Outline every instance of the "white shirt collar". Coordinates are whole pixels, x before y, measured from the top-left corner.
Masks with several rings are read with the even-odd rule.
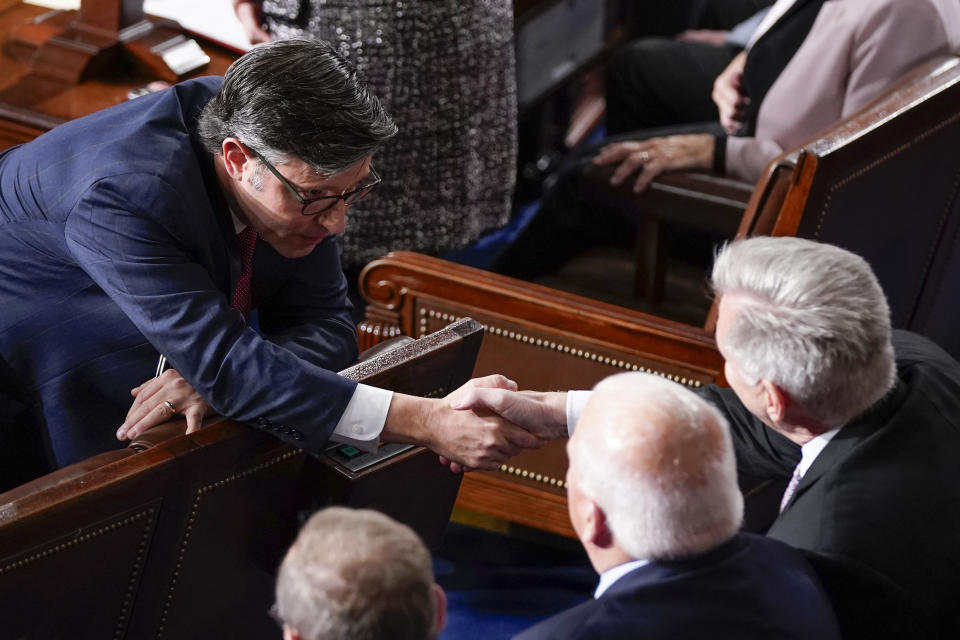
[[[748,51],[757,41],[764,34],[795,4],[797,0],[777,0],[764,17],[749,39],[746,48]]]
[[[801,478],[803,476],[830,441],[839,431],[839,427],[820,434],[808,442],[801,446],[801,460],[797,466]]]
[[[649,560],[634,560],[614,567],[602,573],[600,576],[598,585],[595,591],[594,598],[598,599],[618,580],[635,569],[642,567],[649,564]]]
[[[235,234],[239,234],[246,229],[248,225],[240,220],[236,215],[232,209],[229,209],[235,232]]]

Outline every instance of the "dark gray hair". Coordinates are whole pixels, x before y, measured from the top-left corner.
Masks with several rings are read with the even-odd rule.
[[[296,631],[306,640],[367,640],[371,638],[389,638],[399,640],[430,640],[436,637],[436,603],[430,554],[415,532],[385,515],[374,511],[330,507],[313,515],[303,528],[281,564],[276,587],[276,613],[283,624]]]
[[[279,165],[295,156],[322,174],[331,175],[346,169],[373,152],[396,133],[397,128],[376,97],[372,95],[358,77],[355,69],[328,43],[317,40],[291,39],[258,46],[234,62],[227,71],[218,93],[203,109],[198,122],[198,131],[204,145],[211,153],[220,154],[223,139],[234,137]]]
[[[888,303],[876,278],[865,259],[838,247],[798,238],[757,237],[730,243],[719,252],[712,272],[713,288],[717,296],[736,296],[736,312],[724,346],[751,383],[764,379],[774,382],[823,423],[832,427],[840,427],[878,401],[895,383],[895,365]]]

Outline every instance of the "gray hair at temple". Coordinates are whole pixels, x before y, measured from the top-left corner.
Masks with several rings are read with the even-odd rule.
[[[291,39],[258,46],[235,61],[228,69],[217,95],[204,107],[198,122],[198,131],[205,147],[213,154],[220,154],[222,142],[226,137],[235,137],[274,164],[282,164],[292,156],[310,165],[321,175],[332,175],[346,169],[371,154],[396,133],[397,128],[377,98],[370,93],[358,77],[355,68],[326,42],[317,40]]]
[[[743,518],[743,499],[737,483],[735,458],[727,421],[715,407],[683,386],[652,374],[632,372],[607,377],[596,386],[574,432],[576,451],[571,451],[573,482],[602,509],[618,545],[635,559],[659,560],[692,556],[712,549],[735,535]]]
[[[314,514],[304,526],[281,564],[276,587],[276,614],[284,626],[297,632],[303,640],[368,640],[374,638],[388,638],[400,640],[431,640],[437,636],[437,603],[430,556],[424,544],[413,530],[376,511],[331,507]]]
[[[779,386],[816,418],[831,427],[842,426],[877,402],[895,383],[895,362],[891,339],[890,312],[885,296],[869,265],[861,257],[838,247],[797,238],[756,237],[731,243],[718,252],[712,275],[712,286],[717,296],[736,296],[736,311],[723,346],[751,383],[764,378]]]

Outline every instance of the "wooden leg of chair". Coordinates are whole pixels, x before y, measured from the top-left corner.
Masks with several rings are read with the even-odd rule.
[[[639,298],[646,298],[652,302],[659,303],[663,301],[664,293],[665,271],[663,232],[662,226],[659,220],[646,216],[639,222],[638,233],[636,267],[634,285],[634,295]]]

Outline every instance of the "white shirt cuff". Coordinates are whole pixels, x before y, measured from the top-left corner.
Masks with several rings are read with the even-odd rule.
[[[330,438],[334,442],[351,445],[367,452],[375,452],[378,448],[380,436],[385,424],[388,411],[394,392],[362,384],[358,384],[354,393]]]
[[[581,391],[568,391],[566,397],[566,415],[568,436],[572,436],[574,431],[575,426],[592,392],[580,390]]]

